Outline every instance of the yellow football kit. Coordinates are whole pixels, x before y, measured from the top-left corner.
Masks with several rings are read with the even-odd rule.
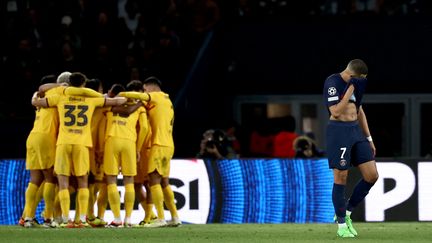
[[[96,107],[102,107],[105,103],[105,98],[90,98],[79,96],[56,95],[47,97],[48,107],[56,106],[58,110],[60,124],[59,127],[59,133],[57,141],[57,147],[54,168],[56,174],[68,176],[73,175],[78,176],[82,176],[88,173],[90,167],[89,162],[89,153],[88,148],[92,147],[91,125],[93,113]]]
[[[137,164],[136,158],[137,152],[140,152],[147,132],[147,119],[146,112],[144,107],[140,107],[134,112],[127,117],[119,114],[113,114],[112,112],[108,112],[107,119],[107,130],[106,135],[107,139],[105,144],[104,159],[104,170],[106,175],[118,175],[120,167],[123,175],[126,176],[136,176]],[[139,132],[137,135],[137,121],[139,125]]]
[[[56,107],[52,107],[48,108],[37,108],[33,127],[26,141],[26,170],[39,170],[51,168],[54,164],[59,121],[58,113]],[[46,92],[46,95],[62,94],[65,88],[63,85],[55,88],[51,89]]]
[[[172,159],[174,152],[174,144],[172,135],[174,119],[174,111],[173,106],[168,94],[161,91],[157,92],[144,93],[134,92],[122,92],[118,95],[130,98],[140,99],[147,102],[147,114],[149,119],[152,136],[148,167],[148,174],[156,170],[163,177],[169,177],[170,161]]]

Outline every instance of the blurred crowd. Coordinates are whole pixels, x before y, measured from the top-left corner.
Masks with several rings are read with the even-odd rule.
[[[429,14],[431,1],[421,0],[307,0],[301,1],[269,0],[108,0],[6,0],[0,4],[1,21],[0,28],[2,35],[0,46],[0,68],[3,84],[12,88],[16,88],[29,97],[42,76],[50,74],[57,75],[64,71],[79,71],[86,73],[88,77],[101,79],[107,88],[118,82],[126,84],[130,80],[141,80],[151,75],[156,75],[164,81],[166,91],[173,96],[182,87],[182,83],[193,61],[205,35],[221,22],[228,23],[248,16],[255,17],[272,15],[281,16],[344,15],[364,12],[385,15],[396,15]],[[16,107],[24,109],[2,110],[1,115],[17,116],[21,112],[29,115],[27,103],[17,101]],[[6,100],[11,96],[0,97],[0,104],[4,105]]]
[[[0,46],[0,69],[3,75],[3,83],[12,88],[17,88],[28,97],[38,85],[41,77],[50,74],[57,75],[64,71],[79,71],[85,73],[88,77],[102,80],[106,88],[117,82],[125,84],[131,80],[142,80],[151,75],[157,75],[163,80],[167,92],[173,94],[178,90],[199,45],[202,38],[220,19],[218,6],[214,0],[64,0],[6,0],[0,4],[2,42]],[[11,110],[8,113],[15,113],[21,111]]]
[[[278,0],[239,0],[238,13],[241,16],[299,16],[312,16],[335,15],[354,15],[359,14],[391,16],[416,15],[428,15],[432,13],[431,9],[432,5],[430,1],[426,0],[304,0],[300,1]]]

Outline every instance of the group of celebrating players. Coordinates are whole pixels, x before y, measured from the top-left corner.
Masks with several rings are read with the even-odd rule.
[[[32,98],[32,105],[36,107],[36,114],[33,128],[27,139],[26,169],[30,171],[30,180],[25,195],[25,206],[19,224],[25,227],[34,227],[40,224],[35,219],[36,208],[42,197],[45,203],[43,214],[44,221],[42,225],[46,227],[80,228],[87,227],[132,227],[131,216],[136,196],[145,212],[144,218],[137,226],[152,227],[177,226],[181,225],[174,199],[174,194],[169,184],[170,161],[174,152],[174,144],[172,135],[174,116],[173,106],[168,94],[161,91],[161,82],[155,77],[149,77],[143,82],[136,80],[129,82],[126,87],[120,84],[114,84],[108,92],[104,95],[101,82],[96,79],[87,80],[85,74],[65,72],[56,77],[48,75],[42,79],[42,84]],[[121,172],[125,189],[124,200],[125,218],[121,218],[120,197],[117,187],[117,177]],[[103,220],[108,202],[115,219],[109,224]],[[71,195],[75,195],[76,212],[74,220],[69,217]],[[164,203],[171,213],[171,221],[167,222],[164,215]],[[98,206],[97,215],[92,211],[96,202]]]

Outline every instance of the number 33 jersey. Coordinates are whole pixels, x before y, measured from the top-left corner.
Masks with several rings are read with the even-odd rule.
[[[57,140],[57,145],[66,144],[72,144],[81,145],[89,147],[93,147],[92,146],[91,121],[95,108],[104,106],[105,102],[105,98],[91,98],[80,96],[54,95],[47,98],[49,107],[56,106],[59,114],[59,134]]]

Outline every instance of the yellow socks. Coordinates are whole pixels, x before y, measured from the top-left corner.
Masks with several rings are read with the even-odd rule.
[[[25,202],[24,213],[25,217],[23,218],[34,218],[35,216],[35,210],[32,210],[32,207],[33,209],[35,203],[38,186],[30,182],[29,182],[25,195]]]
[[[96,198],[96,193],[97,193],[95,184],[89,184],[89,189],[88,187],[89,193],[89,198],[88,202],[87,215],[89,219],[93,219],[95,218],[94,211],[94,206]]]
[[[98,213],[98,217],[103,220],[104,216],[108,201],[107,190],[107,185],[104,183],[100,183],[99,190],[98,199],[97,197]]]
[[[77,196],[79,204],[79,210],[80,214],[79,215],[81,222],[86,222],[86,218],[85,220],[87,209],[88,209],[89,193],[89,189],[87,188],[79,188],[78,191],[78,196]]]
[[[117,189],[117,185],[115,184],[109,184],[107,187],[108,199],[110,206],[116,220],[120,219],[121,221],[120,208],[120,198],[119,193]]]
[[[145,211],[145,216],[144,221],[147,222],[148,222],[152,219],[156,217],[156,215],[154,213],[153,209],[154,205],[153,203],[149,204],[145,203],[144,209]]]
[[[176,205],[174,201],[174,194],[170,186],[171,185],[169,185],[164,188],[163,189],[164,200],[165,204],[169,210],[171,214],[171,217],[178,217],[177,209]]]
[[[55,184],[47,182],[44,184],[43,196],[45,203],[45,208],[44,217],[45,219],[49,219],[53,218],[54,203],[55,193]]]
[[[70,201],[70,197],[69,190],[67,189],[63,189],[59,191],[58,195],[60,203],[60,207],[61,207],[63,221],[66,222],[69,220]]]
[[[157,211],[157,215],[159,219],[165,219],[163,205],[164,201],[162,189],[160,184],[158,184],[151,186],[151,188],[150,188],[152,196],[153,202]]]
[[[124,200],[125,204],[125,217],[131,217],[132,212],[134,204],[135,199],[135,195],[134,184],[132,183],[130,184],[126,184],[125,187],[125,196]]]

